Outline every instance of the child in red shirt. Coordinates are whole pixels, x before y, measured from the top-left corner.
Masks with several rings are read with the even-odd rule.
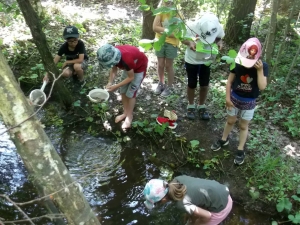
[[[115,118],[115,122],[117,123],[125,119],[124,123],[122,125],[122,129],[126,129],[131,127],[133,116],[133,110],[136,102],[136,98],[137,92],[143,80],[146,75],[148,60],[145,54],[139,51],[137,47],[129,45],[117,46],[113,46],[109,44],[105,44],[98,49],[97,53],[97,57],[101,66],[105,68],[111,68],[110,72],[109,81],[106,87],[108,91],[112,92],[120,88],[120,93],[121,93],[124,112],[120,115]],[[114,78],[117,74],[118,68],[123,70],[122,78],[121,82],[113,85]]]

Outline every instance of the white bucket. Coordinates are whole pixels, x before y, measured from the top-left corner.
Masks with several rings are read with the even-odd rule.
[[[40,106],[45,102],[47,98],[45,93],[43,91],[47,83],[47,81],[44,81],[42,86],[41,89],[36,89],[31,92],[29,96],[29,98],[33,105]]]
[[[98,88],[96,89],[91,90],[87,96],[88,98],[89,96],[90,101],[97,103],[101,102],[106,101],[109,99],[109,94],[106,90]]]

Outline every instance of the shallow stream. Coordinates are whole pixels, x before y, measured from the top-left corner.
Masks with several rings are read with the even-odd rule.
[[[152,178],[156,178],[163,175],[161,171],[157,166],[150,162],[142,151],[137,148],[124,148],[113,139],[92,137],[83,131],[65,131],[64,133],[58,132],[53,128],[49,128],[46,132],[50,138],[74,178],[78,179],[83,176],[88,174],[95,170],[104,167],[102,171],[81,181],[85,195],[90,203],[93,209],[99,216],[103,225],[124,225],[139,224],[144,225],[148,224],[163,225],[183,225],[183,214],[175,208],[173,204],[166,205],[149,212],[144,206],[142,193],[145,182]],[[33,199],[36,197],[35,190],[27,179],[26,171],[21,160],[17,154],[14,144],[10,141],[8,135],[7,134],[0,136],[0,180],[1,184],[0,189],[0,194],[6,194],[12,197],[17,202]],[[232,212],[223,224],[230,225],[258,225],[271,224],[271,218],[265,215],[254,212],[244,211],[243,208],[235,204]],[[9,220],[14,220],[22,218],[12,206],[0,200],[0,217]],[[24,209],[31,217],[35,216],[39,216],[46,212],[40,209],[39,205]],[[52,224],[51,222],[40,221],[35,224]],[[4,126],[0,124],[0,133],[4,130]]]

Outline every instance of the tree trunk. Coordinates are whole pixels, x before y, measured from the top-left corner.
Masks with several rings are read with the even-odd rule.
[[[30,0],[30,2],[38,16],[40,17],[38,18],[42,18],[40,19],[44,18],[45,14],[45,12],[43,8],[40,0]]]
[[[284,84],[282,86],[282,90],[283,92],[286,88],[286,86],[289,80],[293,69],[297,61],[298,56],[299,58],[300,50],[300,46],[299,44],[298,49],[295,56],[294,57],[294,58],[290,67],[290,69],[286,77]]]
[[[57,153],[48,137],[44,131],[40,122],[35,116],[31,118],[17,127],[9,131],[12,140],[16,146],[18,153],[22,159],[27,170],[34,181],[34,183],[38,190],[43,190],[46,195],[52,194],[53,199],[56,203],[60,210],[68,220],[68,224],[77,225],[81,224],[90,225],[99,225],[100,223],[93,212],[81,191],[80,185],[76,182],[72,184],[74,182],[63,162]],[[33,109],[28,103],[5,59],[0,51],[0,115],[7,127],[15,126],[33,114]]]
[[[250,39],[250,34],[251,26],[253,21],[253,17],[257,0],[233,0],[231,6],[231,7],[226,25],[225,32],[225,36],[224,41],[229,45],[234,45],[236,44],[245,42],[249,37]]]
[[[147,11],[143,11],[143,17],[142,34],[142,39],[154,39],[155,35],[155,31],[154,33],[152,26],[153,28],[153,23],[155,16],[154,17],[151,10]],[[147,0],[146,3],[148,5],[153,5],[154,8],[157,8],[159,1],[155,0]]]
[[[268,81],[270,82],[273,78],[274,77],[276,76],[277,66],[279,63],[282,56],[282,52],[284,49],[285,44],[288,32],[290,28],[290,24],[293,17],[294,11],[296,7],[296,0],[292,0],[291,2],[292,8],[290,10],[289,16],[286,22],[286,25],[283,36],[282,41],[279,45],[279,49],[278,50],[276,59],[274,63],[274,67],[273,67],[271,72],[268,77]]]
[[[29,1],[21,0],[17,0],[17,1],[22,12],[26,22],[30,29],[34,41],[41,56],[41,58],[45,68],[48,72],[51,71],[56,77],[59,75],[59,71],[54,63],[53,58],[49,49],[48,43],[47,43],[45,34],[43,33],[41,24],[39,19],[36,13],[31,5]],[[73,99],[72,95],[67,88],[66,88],[61,80],[56,82],[56,86],[54,92],[55,97],[58,98],[65,107],[68,108],[72,105]],[[50,75],[50,80],[52,77]]]
[[[265,48],[265,59],[268,65],[271,67],[271,62],[272,54],[274,49],[275,43],[274,44],[276,30],[277,20],[277,15],[279,4],[279,0],[272,0],[272,9],[270,23],[267,41]]]

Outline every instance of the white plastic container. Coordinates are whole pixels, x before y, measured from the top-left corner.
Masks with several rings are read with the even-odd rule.
[[[90,101],[97,103],[101,102],[106,101],[109,99],[109,95],[108,91],[107,91],[103,89],[98,88],[96,89],[91,90],[87,96],[88,98],[89,96]]]

